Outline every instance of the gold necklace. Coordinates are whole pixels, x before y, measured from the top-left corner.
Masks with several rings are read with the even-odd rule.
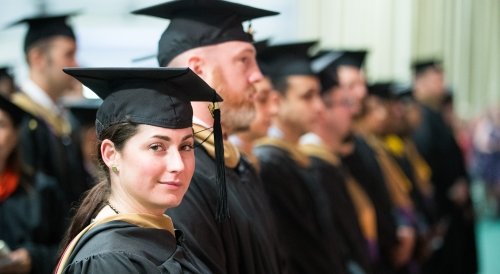
[[[109,201],[108,200],[106,204],[117,214],[121,214],[120,213],[115,207],[111,205]]]

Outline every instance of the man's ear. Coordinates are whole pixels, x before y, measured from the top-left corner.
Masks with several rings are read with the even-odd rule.
[[[108,139],[106,139],[101,143],[100,152],[103,160],[106,165],[110,168],[113,166],[118,166],[117,160],[119,159],[119,154],[115,147],[113,142]]]
[[[27,56],[28,64],[33,68],[40,68],[44,67],[47,60],[46,52],[45,52],[39,47],[35,46],[28,51]]]
[[[203,75],[204,71],[204,66],[205,62],[204,61],[201,57],[197,56],[191,56],[188,60],[188,67],[194,72],[198,75]]]

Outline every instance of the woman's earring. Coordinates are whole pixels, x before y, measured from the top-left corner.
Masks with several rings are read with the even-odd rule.
[[[118,173],[119,171],[117,167],[113,165],[112,167],[112,171],[115,173]]]

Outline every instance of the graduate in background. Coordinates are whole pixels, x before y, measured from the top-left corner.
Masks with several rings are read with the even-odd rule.
[[[377,83],[369,86],[368,96],[364,102],[362,114],[359,116],[358,125],[358,132],[363,138],[371,151],[371,155],[364,155],[364,157],[369,157],[375,160],[375,165],[379,169],[393,207],[392,213],[397,230],[397,243],[393,246],[388,258],[389,260],[391,269],[397,273],[419,273],[420,270],[414,256],[418,229],[417,210],[411,196],[411,192],[413,191],[412,184],[396,161],[390,154],[383,141],[383,138],[392,132],[390,130],[394,113],[390,112],[389,104],[394,96],[390,89],[390,83]]]
[[[24,161],[33,169],[42,171],[56,179],[65,196],[64,214],[58,217],[66,220],[69,216],[71,207],[89,187],[85,181],[85,176],[79,143],[71,115],[62,105],[61,99],[67,91],[72,89],[78,84],[75,80],[62,72],[62,67],[72,67],[77,66],[75,57],[77,48],[75,34],[72,28],[66,21],[72,14],[63,14],[59,15],[41,15],[20,20],[14,24],[28,24],[28,29],[24,42],[24,52],[29,68],[29,79],[21,85],[21,91],[14,94],[13,101],[37,119],[26,119],[20,126],[20,148]]]
[[[22,120],[28,114],[15,105],[8,99],[0,94],[0,240],[4,241],[12,252],[4,256],[0,255],[0,273],[52,273],[57,259],[57,252],[62,233],[64,233],[63,220],[58,217],[63,209],[63,195],[54,179],[40,172],[35,172],[25,165],[19,153],[19,127]]]
[[[279,111],[267,138],[257,141],[254,152],[259,161],[259,171],[273,211],[276,217],[276,222],[279,233],[279,240],[290,268],[290,273],[345,273],[337,243],[335,237],[338,237],[333,228],[334,224],[330,210],[323,203],[327,197],[320,191],[321,187],[310,166],[310,159],[306,154],[299,150],[299,140],[301,136],[311,130],[316,122],[323,107],[320,96],[320,82],[311,69],[310,58],[308,52],[315,42],[303,42],[270,46],[259,56],[260,64],[266,76],[270,77],[276,89],[279,93],[280,105]]]
[[[373,84],[371,93],[381,98],[387,111],[388,115],[391,119],[386,124],[382,134],[377,135],[379,143],[372,146],[377,148],[379,161],[390,186],[391,193],[398,212],[398,223],[404,222],[415,230],[415,246],[412,258],[412,265],[407,269],[412,273],[426,273],[422,266],[436,248],[436,244],[442,240],[442,230],[436,219],[433,190],[431,182],[431,171],[429,166],[418,152],[411,138],[414,129],[420,125],[419,108],[407,97],[406,102],[407,106],[403,106],[402,99],[397,93],[398,86],[393,82]],[[404,203],[401,198],[394,199],[395,190],[399,189],[401,193],[406,193],[410,200]],[[392,186],[398,184],[398,189]],[[384,156],[385,152],[389,157]],[[404,93],[411,94],[408,91]]]
[[[256,62],[251,28],[245,32],[242,25],[244,21],[278,14],[274,12],[225,1],[190,1],[172,1],[133,12],[135,13],[170,19],[170,23],[160,38],[157,58],[160,66],[174,67],[188,66],[218,92],[224,98],[224,102],[216,106],[207,103],[193,102],[193,121],[196,141],[199,146],[195,149],[196,159],[196,168],[191,185],[181,205],[167,212],[175,221],[175,225],[185,231],[185,242],[197,259],[198,265],[204,265],[204,273],[281,273],[285,272],[277,241],[277,234],[271,209],[266,201],[261,182],[251,163],[241,156],[238,149],[227,140],[227,136],[243,131],[248,130],[255,116],[255,106],[254,102],[255,90],[254,84],[263,78]],[[224,155],[218,161],[214,150],[215,145],[224,146]],[[220,118],[222,127],[212,126]]]
[[[362,70],[366,55],[365,51],[339,51],[341,57],[334,62],[333,66],[344,69],[339,71],[350,72],[348,73],[338,73],[339,86],[347,90],[350,95],[354,105],[360,106],[356,112],[356,106],[352,113],[353,117],[353,121],[350,134],[345,138],[342,150],[342,162],[349,172],[369,196],[372,202],[376,212],[377,224],[378,261],[376,267],[376,272],[389,273],[393,270],[393,264],[394,250],[398,244],[397,227],[395,219],[393,215],[394,207],[391,201],[387,187],[381,171],[374,154],[373,150],[359,131],[359,117],[363,115],[363,106],[367,93],[367,85],[364,79]],[[352,85],[342,85],[342,83],[352,83]]]
[[[93,185],[97,183],[98,175],[98,163],[95,151],[95,147],[97,143],[97,140],[95,124],[96,114],[97,110],[102,103],[101,99],[83,99],[75,100],[77,101],[72,100],[64,104],[68,108],[76,119],[78,124],[79,138],[79,142],[81,145],[82,157],[85,170],[86,181],[88,185]]]
[[[363,68],[364,62],[366,58],[367,52],[366,50],[341,50],[335,52],[341,54],[339,58],[337,58],[331,66],[336,68],[338,76],[338,80],[340,88],[347,90],[353,98],[352,112],[355,117],[361,112],[361,103],[367,94],[367,87],[365,75]]]
[[[175,231],[171,218],[163,214],[167,209],[178,206],[189,186],[195,167],[191,100],[222,101],[218,94],[188,68],[169,69],[164,68],[70,68],[65,71],[79,80],[104,100],[97,113],[96,126],[98,141],[98,155],[102,178],[86,195],[74,217],[63,244],[64,251],[55,273],[200,273],[180,244],[182,232]]]
[[[377,234],[377,226],[375,212],[372,202],[356,180],[351,176],[342,164],[338,156],[343,152],[345,138],[350,132],[352,120],[352,101],[351,94],[345,89],[339,87],[336,67],[332,65],[341,54],[330,51],[323,52],[313,60],[313,69],[318,72],[322,87],[321,95],[325,108],[311,132],[302,137],[300,149],[311,157],[311,163],[319,179],[322,183],[322,190],[328,194],[324,207],[332,209],[334,222],[337,228],[336,232],[340,235],[336,244],[341,245],[342,259],[344,264],[349,273],[373,273],[372,266],[378,261]]]
[[[253,153],[254,142],[259,139],[267,136],[270,127],[279,110],[279,95],[273,86],[270,78],[265,76],[262,79],[254,84],[256,92],[255,97],[255,110],[256,112],[255,117],[248,130],[230,136],[230,141],[237,146],[241,153],[253,164],[256,169],[258,169],[258,161]],[[265,51],[267,46],[267,41],[253,43],[257,51],[257,60],[259,63],[259,52]]]
[[[444,84],[444,73],[440,62],[436,60],[420,60],[413,63],[414,77],[413,93],[416,99],[421,105],[422,115],[422,122],[412,135],[418,150],[430,166],[432,173],[431,180],[433,184],[437,206],[437,217],[442,220],[446,220],[448,227],[442,246],[431,259],[427,273],[477,273],[477,258],[475,234],[475,218],[469,188],[470,180],[466,169],[464,156],[457,143],[452,129],[445,121],[441,107],[446,90]]]
[[[240,151],[257,170],[259,165],[253,151],[254,143],[259,139],[267,136],[268,130],[271,126],[274,118],[277,115],[279,107],[279,101],[277,92],[273,87],[271,80],[267,77],[265,77],[254,85],[256,90],[255,101],[255,105],[256,113],[254,121],[251,124],[249,130],[238,133],[234,135],[230,136],[230,141],[237,146]]]

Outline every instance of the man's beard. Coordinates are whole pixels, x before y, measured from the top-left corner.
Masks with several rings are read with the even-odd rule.
[[[241,104],[237,107],[229,106],[231,107],[226,106],[222,102],[221,109],[221,122],[224,128],[227,130],[228,134],[231,134],[246,131],[250,129],[250,126],[255,116],[255,109],[253,104]]]
[[[247,96],[251,91],[245,91],[244,95],[240,92],[236,91],[232,91],[227,87],[229,86],[222,74],[220,68],[216,68],[213,73],[213,85],[216,91],[220,93],[225,100],[220,104],[221,114],[221,123],[224,130],[225,134],[232,134],[249,130],[251,124],[255,117],[255,109],[254,102],[248,99],[242,99],[237,96]],[[234,94],[227,94],[232,92]]]

